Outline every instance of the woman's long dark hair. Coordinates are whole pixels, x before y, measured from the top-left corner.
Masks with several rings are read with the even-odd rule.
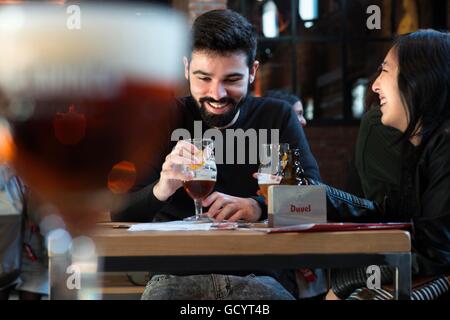
[[[444,122],[450,119],[450,95],[449,91],[450,87],[450,33],[446,32],[440,32],[430,29],[428,30],[421,30],[405,35],[399,37],[394,44],[394,48],[398,58],[399,73],[398,74],[398,85],[401,96],[405,106],[408,110],[409,118],[409,124],[403,136],[406,140],[416,134],[416,129],[419,122],[421,127],[420,133],[422,137],[422,142],[426,142],[433,132]]]

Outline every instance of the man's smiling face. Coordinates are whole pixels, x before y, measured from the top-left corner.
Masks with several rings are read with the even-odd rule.
[[[185,57],[185,75],[189,82],[191,95],[196,101],[203,119],[210,127],[223,127],[232,122],[238,111],[240,102],[247,96],[248,92],[249,84],[253,83],[258,65],[257,60],[250,69],[247,63],[247,56],[244,52],[239,52],[223,54],[207,51],[194,51],[190,63]]]

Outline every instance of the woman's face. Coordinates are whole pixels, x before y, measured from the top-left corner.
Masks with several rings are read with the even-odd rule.
[[[396,128],[402,132],[405,132],[407,128],[409,120],[407,109],[401,98],[398,86],[398,61],[396,53],[394,49],[391,49],[387,55],[384,62],[382,64],[380,74],[375,81],[371,89],[379,96],[382,115],[381,121],[384,125]]]

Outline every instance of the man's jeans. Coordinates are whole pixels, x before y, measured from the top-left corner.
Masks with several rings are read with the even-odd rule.
[[[209,274],[209,275],[176,276],[172,275],[155,275],[149,281],[141,298],[143,300],[294,300],[294,298],[284,287],[273,278],[268,276],[256,276],[252,274],[244,277],[228,275]]]

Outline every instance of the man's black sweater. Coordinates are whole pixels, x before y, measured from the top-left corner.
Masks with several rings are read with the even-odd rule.
[[[257,145],[261,144],[259,132],[264,129],[267,131],[267,144],[271,139],[270,129],[279,129],[279,143],[289,143],[291,148],[299,148],[301,152],[302,165],[307,176],[316,180],[320,179],[317,164],[311,152],[303,130],[290,106],[286,103],[280,100],[268,98],[257,98],[248,96],[241,104],[239,117],[233,126],[220,130],[223,138],[223,163],[217,163],[217,180],[214,191],[238,197],[253,198],[260,204],[263,213],[261,219],[267,218],[267,209],[262,198],[256,195],[258,185],[252,174],[258,171],[258,163],[250,164],[250,158],[247,151],[244,164],[237,164],[237,138],[232,145],[233,150],[228,147],[226,130],[237,130],[241,129],[245,132],[252,129],[256,130]],[[138,222],[179,220],[194,214],[194,206],[193,201],[181,187],[167,202],[160,202],[153,194],[153,187],[158,181],[161,168],[166,156],[175,145],[177,141],[168,141],[166,154],[162,154],[158,166],[153,167],[149,175],[141,181],[135,190],[127,196],[125,209],[115,213],[111,216],[114,221],[134,221]],[[194,124],[197,120],[202,123],[202,129],[203,133],[210,128],[201,118],[196,102],[192,97],[184,97],[176,101],[176,110],[182,115],[175,128],[185,128],[194,139]],[[234,150],[234,164],[228,164],[226,154]],[[250,145],[255,150],[253,143],[246,139],[246,150],[250,150]]]
[[[303,130],[289,104],[280,100],[268,98],[257,98],[248,96],[241,104],[239,117],[233,126],[221,131],[223,139],[223,147],[227,145],[227,136],[225,130],[236,130],[241,129],[245,131],[253,129],[258,133],[262,128],[267,130],[267,143],[270,143],[270,129],[279,129],[279,143],[289,143],[291,148],[300,148],[302,163],[306,176],[320,181],[318,166],[311,152]],[[194,206],[193,201],[182,188],[165,202],[159,201],[153,194],[153,187],[158,181],[161,168],[165,158],[175,145],[177,141],[171,141],[169,137],[167,151],[161,155],[160,165],[152,167],[152,171],[148,178],[141,182],[136,191],[129,194],[125,199],[126,205],[124,209],[111,215],[114,221],[134,221],[138,222],[179,220],[194,214]],[[217,180],[214,190],[226,194],[239,197],[256,199],[262,209],[261,221],[267,217],[267,208],[262,197],[257,196],[258,185],[252,174],[258,171],[258,163],[250,164],[248,152],[244,164],[236,164],[236,150],[234,150],[235,164],[217,164]],[[194,136],[194,122],[202,120],[195,101],[191,96],[176,100],[176,109],[182,116],[176,118],[181,120],[173,127],[186,129],[190,134],[192,138],[199,138]],[[281,282],[291,293],[295,294],[296,287],[292,271],[258,270],[252,271],[242,270],[221,272],[220,270],[206,272],[189,271],[177,272],[178,275],[214,273],[223,273],[244,276],[251,273],[257,275],[269,275]],[[223,161],[227,159],[226,154],[231,151],[224,147],[223,154]],[[202,121],[202,128],[203,132],[211,128]],[[257,145],[263,142],[258,135]],[[246,150],[249,150],[249,141],[246,141]],[[236,141],[233,145],[236,149]]]

